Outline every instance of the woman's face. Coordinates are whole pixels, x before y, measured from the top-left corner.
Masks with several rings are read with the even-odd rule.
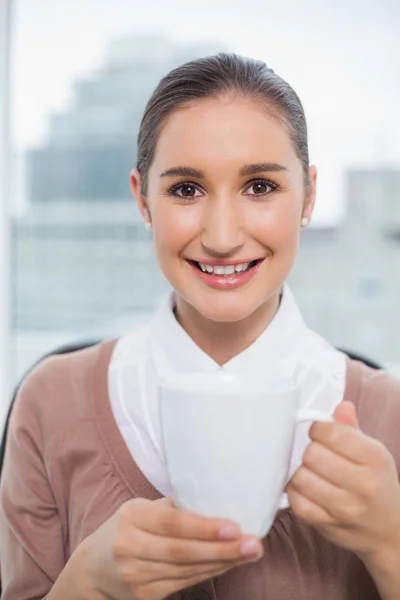
[[[173,113],[167,120],[158,141],[154,160],[149,170],[147,195],[143,197],[140,190],[140,176],[137,171],[132,174],[132,188],[144,216],[147,210],[152,222],[156,252],[160,267],[180,298],[209,320],[231,322],[246,318],[274,296],[288,276],[296,256],[302,217],[311,218],[314,203],[316,171],[310,168],[311,186],[306,195],[303,168],[286,130],[257,103],[238,97],[201,100]]]

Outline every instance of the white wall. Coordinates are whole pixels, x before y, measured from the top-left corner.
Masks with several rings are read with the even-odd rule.
[[[10,350],[9,343],[10,316],[9,305],[9,242],[8,179],[9,155],[9,142],[10,108],[9,95],[10,88],[9,81],[9,76],[11,0],[0,0],[0,425],[4,416],[10,396],[8,358]]]

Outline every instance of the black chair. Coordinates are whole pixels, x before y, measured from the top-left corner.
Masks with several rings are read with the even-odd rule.
[[[7,434],[9,426],[12,409],[22,382],[36,366],[46,358],[55,355],[60,355],[78,351],[91,347],[101,342],[101,340],[83,340],[63,345],[48,353],[39,359],[25,374],[15,389],[8,411],[3,431],[0,449],[0,479],[4,461],[6,446]]]
[[[376,370],[380,370],[384,369],[383,365],[382,365],[378,363],[374,360],[367,357],[358,353],[339,348],[340,351],[347,355],[350,359],[364,363],[367,366],[371,368]]]

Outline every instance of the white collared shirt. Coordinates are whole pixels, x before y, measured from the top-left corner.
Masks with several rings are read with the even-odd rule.
[[[343,398],[346,379],[346,357],[305,325],[290,289],[285,285],[280,306],[274,318],[265,330],[251,346],[221,367],[195,344],[176,319],[173,310],[173,294],[168,296],[155,314],[149,324],[120,338],[115,347],[109,368],[109,393],[112,410],[120,431],[131,454],[140,469],[153,486],[163,495],[172,495],[162,448],[158,401],[158,382],[161,378],[185,372],[210,372],[221,369],[231,373],[243,372],[264,374],[266,369],[284,368],[296,380],[300,387],[299,408],[310,408],[323,411],[331,415]],[[304,451],[309,442],[308,430],[310,423],[297,425],[288,479],[301,464]]]

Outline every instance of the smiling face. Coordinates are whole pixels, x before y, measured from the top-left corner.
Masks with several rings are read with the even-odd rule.
[[[137,171],[132,174],[132,188],[143,215],[149,214],[153,227],[155,247],[160,268],[175,290],[179,301],[193,308],[202,316],[213,321],[234,322],[245,319],[274,298],[289,274],[297,252],[301,219],[305,216],[311,218],[315,194],[316,169],[310,168],[311,183],[306,194],[303,168],[286,129],[257,102],[236,97],[200,100],[172,113],[165,122],[157,144],[155,156],[149,170],[146,198],[140,192],[140,175]]]

